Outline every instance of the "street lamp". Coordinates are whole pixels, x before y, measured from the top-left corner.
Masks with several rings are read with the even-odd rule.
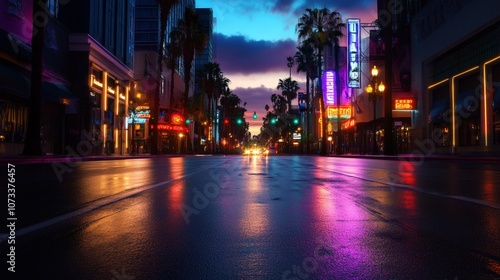
[[[184,135],[182,134],[184,133],[179,133],[178,149],[178,151],[179,155],[182,151],[182,140]]]
[[[137,143],[135,138],[136,134],[135,122],[137,118],[137,107],[139,106],[139,102],[141,98],[141,93],[137,92],[135,97],[134,99],[130,101],[129,110],[129,116],[130,114],[132,120],[131,139],[132,143],[131,148],[131,154],[134,155],[139,152],[138,151],[138,143]]]
[[[378,78],[379,70],[374,66],[371,71],[372,78],[369,84],[367,85],[366,90],[369,96],[369,100],[373,102],[373,154],[377,154],[376,132],[376,109],[377,99],[381,99],[384,91],[385,89],[385,85],[380,81],[379,83]]]

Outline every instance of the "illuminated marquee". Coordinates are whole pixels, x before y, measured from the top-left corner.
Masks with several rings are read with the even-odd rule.
[[[176,131],[177,132],[188,132],[188,128],[183,126],[176,125],[164,124],[158,124],[158,130]],[[155,126],[151,125],[151,129],[155,128],[153,127]]]
[[[350,106],[340,106],[340,118],[343,119],[350,119],[352,115],[352,107]],[[329,120],[330,119],[337,119],[338,112],[338,107],[330,106],[328,106],[327,111]]]
[[[361,79],[360,70],[360,54],[359,50],[360,44],[360,19],[347,19],[347,33],[348,45],[347,55],[348,87],[351,88],[360,88],[361,84],[360,79]]]
[[[394,98],[393,110],[415,110],[416,108],[416,100],[413,98],[396,98],[395,100]]]
[[[326,106],[336,105],[335,104],[335,92],[334,88],[335,82],[335,78],[334,71],[330,70],[327,70],[323,75],[323,85],[324,101]]]

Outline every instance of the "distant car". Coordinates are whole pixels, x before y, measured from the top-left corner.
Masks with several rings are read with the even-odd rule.
[[[253,148],[248,148],[244,149],[243,154],[244,155],[265,155],[269,152],[267,150],[260,147],[251,147]]]

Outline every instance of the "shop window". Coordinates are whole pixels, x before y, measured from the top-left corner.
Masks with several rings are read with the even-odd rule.
[[[494,131],[493,138],[493,143],[496,145],[500,145],[500,87],[496,87],[495,92],[495,99],[493,105],[493,133]]]
[[[482,87],[478,84],[477,73],[468,76],[458,81],[458,90],[456,94],[456,99],[455,110],[459,125],[458,132],[458,146],[473,146],[480,145],[481,118],[480,114],[481,110],[481,101],[478,95],[478,91]]]
[[[24,142],[25,134],[26,133],[25,128],[27,127],[28,107],[18,104],[7,102],[0,101],[0,142]]]
[[[450,84],[446,83],[435,89],[430,92],[431,96],[431,104],[429,116],[429,120],[431,131],[431,137],[434,142],[437,146],[451,146],[450,136],[451,130],[451,119],[450,98],[449,85]]]

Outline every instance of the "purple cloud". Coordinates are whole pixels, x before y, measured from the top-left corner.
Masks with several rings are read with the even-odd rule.
[[[248,39],[243,36],[228,36],[218,33],[214,33],[214,42],[216,53],[213,59],[219,63],[224,73],[243,74],[247,74],[267,72],[281,70],[287,71],[286,57],[295,55],[297,43],[292,40],[283,40],[274,42],[262,40],[254,40]]]

